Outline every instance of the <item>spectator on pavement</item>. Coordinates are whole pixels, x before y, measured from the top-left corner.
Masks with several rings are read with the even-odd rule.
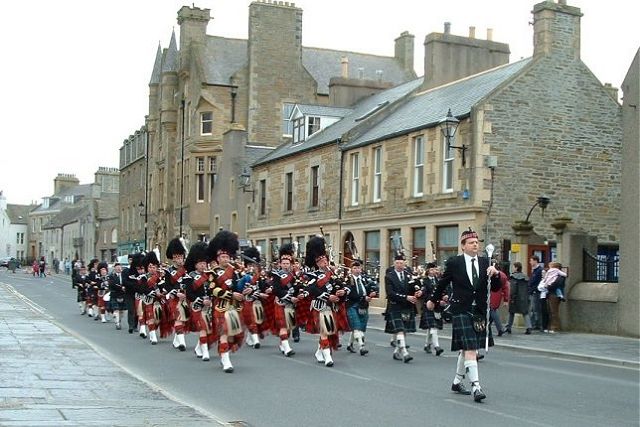
[[[33,276],[35,277],[39,277],[40,273],[40,269],[38,260],[34,260],[32,264],[32,268]]]
[[[54,258],[52,263],[55,274],[59,274],[60,265],[60,261],[56,258]]]
[[[560,298],[557,293],[563,296],[564,282],[567,274],[561,270],[562,266],[559,262],[549,262],[549,268],[539,286],[541,298],[544,292],[546,296],[546,303],[542,310],[546,313],[546,317],[547,323],[543,329],[543,332],[555,333],[560,328],[559,317],[559,308]]]
[[[538,286],[542,278],[543,267],[538,256],[535,255],[529,258],[529,263],[532,270],[528,285],[528,290],[530,298],[530,309],[532,328],[535,329],[542,330],[541,325],[542,316],[540,298],[540,294],[538,290]]]
[[[519,314],[523,315],[526,331],[525,329],[525,334],[531,334],[532,325],[529,313],[530,301],[528,290],[528,278],[522,271],[522,264],[519,262],[514,262],[513,266],[514,270],[510,277],[509,319],[504,332],[511,334],[512,328],[514,322],[515,314]]]
[[[490,299],[490,318],[489,329],[491,328],[491,324],[495,324],[498,336],[502,336],[505,331],[500,318],[499,307],[508,305],[510,292],[509,285],[509,281],[507,275],[502,271],[504,267],[502,267],[499,263],[494,266],[498,269],[499,282],[499,286],[491,286]]]

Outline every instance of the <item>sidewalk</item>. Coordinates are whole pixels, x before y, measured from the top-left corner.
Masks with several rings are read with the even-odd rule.
[[[7,285],[0,283],[0,426],[84,426],[88,425],[131,426],[200,426],[223,425],[190,407],[174,401],[127,373],[122,369],[98,354],[90,347],[61,329],[43,314],[32,307]]]
[[[501,337],[494,336],[495,346],[499,348],[507,348],[514,351],[531,352],[604,363],[632,367],[640,370],[640,340],[635,338],[628,338],[615,336],[568,332],[559,332],[555,334],[546,334],[534,330],[531,335],[524,335],[524,328],[513,328],[512,335],[506,334]],[[381,313],[385,310],[375,307],[370,308],[369,328],[384,330],[384,321]],[[445,324],[444,330],[438,335],[442,338],[451,339],[451,324]],[[423,330],[418,330],[417,335],[424,335]]]

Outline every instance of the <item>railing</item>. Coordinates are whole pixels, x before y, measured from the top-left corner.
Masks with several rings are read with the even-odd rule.
[[[619,278],[619,256],[592,255],[588,250],[583,249],[583,281],[588,282],[613,282],[617,283]]]

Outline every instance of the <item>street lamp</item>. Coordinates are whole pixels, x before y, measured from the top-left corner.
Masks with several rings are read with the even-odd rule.
[[[240,179],[240,188],[242,188],[244,194],[245,193],[254,193],[254,189],[250,189],[251,183],[251,176],[249,170],[245,167],[244,167],[242,172],[239,177]]]
[[[538,197],[536,202],[530,209],[526,217],[524,222],[528,224],[530,216],[536,206],[540,206],[542,212],[542,216],[544,216],[544,210],[546,209],[550,202],[550,198],[546,196],[543,195]]]
[[[461,146],[457,146],[451,145],[451,141],[454,137],[459,124],[459,120],[454,117],[451,112],[451,109],[449,109],[446,117],[439,122],[443,136],[445,137],[447,145],[447,151],[453,148],[462,151],[461,158],[463,168],[466,164],[466,158],[465,154],[469,147],[463,144]]]
[[[138,205],[139,213],[140,211],[140,216],[144,216],[144,244],[143,249],[146,250],[147,244],[147,214],[146,205],[141,201]]]

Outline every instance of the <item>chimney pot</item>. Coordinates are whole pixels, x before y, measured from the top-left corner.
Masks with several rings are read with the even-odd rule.
[[[493,29],[491,28],[487,28],[487,35],[486,39],[489,41],[492,41],[493,39]]]
[[[349,69],[348,64],[349,62],[348,57],[344,56],[342,57],[341,58],[341,77],[346,78],[348,78],[349,74]]]
[[[444,25],[444,34],[450,34],[450,30],[451,24],[450,22],[445,22]]]
[[[475,37],[475,30],[476,30],[475,26],[470,26],[469,29],[469,38],[474,39]]]

